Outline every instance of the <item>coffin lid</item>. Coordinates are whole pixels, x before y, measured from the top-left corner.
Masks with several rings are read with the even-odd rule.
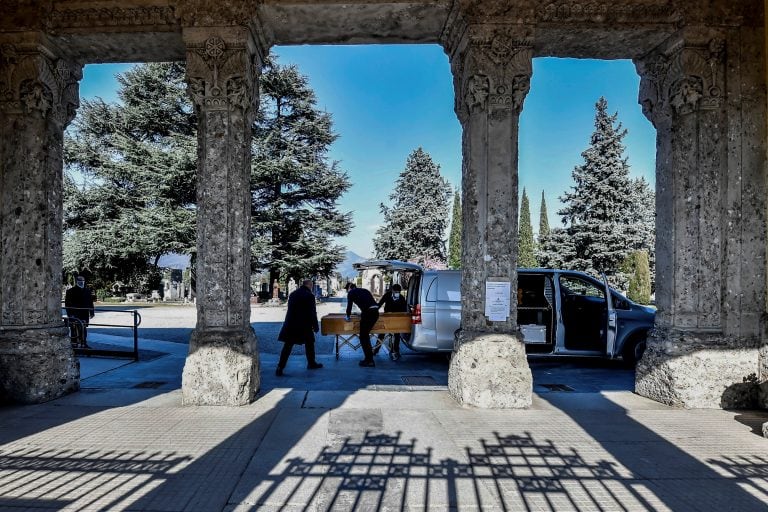
[[[396,271],[423,272],[423,268],[419,265],[414,263],[406,262],[395,260],[370,259],[365,261],[357,262],[352,265],[355,270],[360,271],[372,269],[377,269],[390,272]]]

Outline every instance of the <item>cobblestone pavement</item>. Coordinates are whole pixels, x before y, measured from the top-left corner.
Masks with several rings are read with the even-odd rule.
[[[155,355],[136,363],[81,357],[82,391],[38,406],[0,407],[0,510],[144,510],[148,511],[407,510],[580,510],[765,511],[768,507],[768,440],[759,435],[760,424],[768,420],[766,411],[677,410],[632,394],[631,371],[605,362],[532,360],[535,395],[531,409],[499,411],[460,408],[449,398],[444,386],[445,360],[412,354],[394,363],[380,353],[376,368],[358,368],[359,353],[345,348],[338,362],[330,351],[320,358],[326,367],[315,372],[304,369],[301,356],[292,355],[287,378],[276,378],[271,371],[277,355],[262,352],[262,395],[247,407],[182,407],[179,386],[187,345],[174,341],[142,338],[140,346]],[[93,336],[99,343],[125,344],[126,338],[101,333]],[[268,314],[267,323],[278,320]]]

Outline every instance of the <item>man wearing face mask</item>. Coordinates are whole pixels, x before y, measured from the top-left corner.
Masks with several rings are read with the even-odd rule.
[[[94,304],[91,289],[85,286],[85,278],[82,276],[76,276],[76,286],[67,290],[65,296],[65,306],[67,315],[70,319],[70,331],[72,343],[77,344],[82,347],[88,347],[87,342],[87,328],[89,321],[94,315]]]
[[[388,292],[384,294],[378,303],[378,307],[384,306],[384,312],[407,312],[408,308],[405,297],[401,293],[401,286],[398,284],[393,284]],[[400,357],[400,341],[401,335],[397,333],[393,335],[393,340],[390,349],[390,358],[397,361]],[[384,334],[379,334],[378,338],[381,342],[384,338]],[[378,346],[375,353],[378,353],[380,346]]]

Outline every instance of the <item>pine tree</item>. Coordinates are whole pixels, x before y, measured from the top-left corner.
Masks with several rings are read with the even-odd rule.
[[[524,268],[530,268],[538,266],[538,264],[535,253],[535,245],[530,215],[530,206],[528,197],[525,189],[523,189],[520,212],[518,240],[519,244],[519,249],[518,266]]]
[[[448,266],[452,269],[461,269],[462,240],[461,199],[458,188],[454,193],[451,227],[449,241],[449,249]]]
[[[539,237],[545,237],[549,235],[550,231],[548,220],[548,215],[546,203],[544,195],[544,191],[542,189],[541,199],[539,227]]]
[[[617,121],[618,114],[611,115],[607,114],[607,101],[601,97],[596,104],[595,129],[590,139],[590,145],[582,154],[585,163],[576,167],[572,174],[575,185],[559,199],[566,205],[557,213],[562,217],[564,227],[562,231],[553,231],[543,244],[542,258],[545,265],[581,270],[598,275],[601,271],[613,276],[614,285],[624,287],[626,280],[619,272],[622,263],[631,250],[639,243],[632,212],[633,185],[631,180],[622,142],[626,132]]]
[[[291,277],[297,282],[305,276],[328,276],[344,258],[344,248],[333,243],[333,237],[347,235],[352,227],[351,214],[338,212],[337,201],[351,185],[347,175],[338,168],[338,163],[328,161],[328,150],[338,136],[333,132],[331,115],[317,108],[315,95],[306,76],[301,75],[295,66],[281,66],[270,56],[265,63],[260,81],[260,106],[254,131],[252,179],[253,270],[269,270],[270,284],[277,280],[284,283]]]
[[[649,304],[651,295],[651,274],[649,266],[649,261],[647,252],[643,250],[633,252],[630,256],[632,263],[632,267],[633,271],[629,282],[628,293],[628,298],[640,304]]]
[[[439,167],[422,148],[418,148],[409,155],[406,166],[397,179],[394,193],[389,196],[391,207],[381,204],[380,209],[385,222],[377,231],[374,241],[374,250],[378,258],[408,260],[420,262],[445,262],[445,251],[443,235],[447,227],[450,187],[446,180],[441,176]]]
[[[105,286],[116,280],[139,287],[161,255],[168,252],[192,252],[195,245],[195,218],[196,118],[185,93],[184,68],[181,63],[154,63],[138,65],[118,76],[120,104],[109,104],[100,99],[84,101],[72,126],[65,136],[64,253],[64,272],[87,272],[94,287]]]

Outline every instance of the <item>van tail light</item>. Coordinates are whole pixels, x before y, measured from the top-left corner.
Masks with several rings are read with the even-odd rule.
[[[420,304],[416,304],[412,309],[411,323],[415,325],[417,324],[421,324],[422,322],[421,311],[421,306]]]

